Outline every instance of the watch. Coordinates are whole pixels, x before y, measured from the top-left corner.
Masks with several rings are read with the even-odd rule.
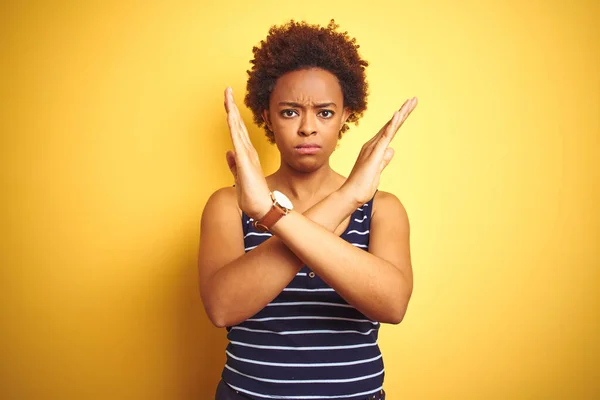
[[[278,222],[281,218],[289,213],[293,208],[291,201],[282,193],[278,191],[274,191],[270,193],[273,204],[270,210],[262,218],[253,221],[253,225],[256,230],[260,232],[268,232],[276,222]]]

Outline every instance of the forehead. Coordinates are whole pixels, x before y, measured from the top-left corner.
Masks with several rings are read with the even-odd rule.
[[[277,103],[281,101],[327,102],[333,101],[334,102],[343,103],[343,94],[338,80],[336,76],[328,71],[322,69],[312,68],[289,72],[283,75],[278,79],[274,88],[271,94],[271,101]]]

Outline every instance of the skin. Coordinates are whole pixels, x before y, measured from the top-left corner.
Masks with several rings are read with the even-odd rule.
[[[351,111],[343,108],[343,94],[337,78],[326,70],[308,69],[288,73],[279,78],[272,92],[268,110],[263,111],[263,118],[274,134],[276,144],[281,154],[281,166],[275,173],[265,178],[255,149],[251,143],[230,89],[225,91],[225,105],[234,150],[227,153],[227,162],[236,182],[235,188],[223,188],[214,193],[207,203],[202,217],[200,250],[198,262],[201,297],[209,318],[218,327],[233,326],[253,316],[277,296],[305,263],[348,302],[369,318],[384,323],[399,323],[404,317],[413,288],[413,280],[410,256],[408,218],[404,208],[395,195],[377,190],[381,173],[395,154],[389,145],[399,128],[416,106],[416,98],[407,100],[379,132],[364,145],[348,178],[341,176],[330,167],[329,159],[336,146],[339,132]],[[240,218],[242,210],[251,218],[259,219],[273,206],[268,192],[278,189],[288,196],[294,205],[294,211],[278,221],[271,229],[273,236],[248,253],[244,252],[242,228]],[[374,196],[368,252],[358,248],[338,237],[347,227],[351,213]],[[297,146],[307,143],[317,144],[320,149],[314,154],[303,154]]]

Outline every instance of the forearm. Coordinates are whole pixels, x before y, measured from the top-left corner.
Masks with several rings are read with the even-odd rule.
[[[230,326],[245,320],[254,315],[263,308],[279,294],[289,283],[305,263],[299,258],[277,237],[271,237],[260,245],[221,268],[205,283],[204,300],[210,319],[218,326]],[[356,204],[342,200],[348,197],[342,195],[338,192],[334,192],[305,212],[304,217],[321,226],[322,230],[333,232],[340,229],[340,225],[356,208]]]
[[[244,254],[216,271],[206,283],[203,298],[208,315],[214,324],[220,327],[232,326],[251,317],[263,308],[280,293],[282,289],[291,281],[302,265],[296,256],[276,237],[272,237],[254,249]]]
[[[354,246],[299,213],[292,213],[281,220],[272,229],[274,234],[292,251],[348,302],[369,318],[382,322],[398,323],[403,318],[412,289],[409,279],[393,264],[368,252]]]

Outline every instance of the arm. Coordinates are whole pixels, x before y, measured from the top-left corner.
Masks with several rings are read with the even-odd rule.
[[[200,290],[204,306],[211,321],[218,327],[230,326],[245,320],[260,311],[286,287],[304,263],[277,237],[272,237],[248,253],[244,253],[242,226],[234,188],[223,188],[213,194],[207,203],[202,216],[200,250],[198,259]],[[311,220],[325,231],[341,233],[345,227],[340,225],[356,208],[353,202],[343,200],[346,196],[341,196],[340,192],[335,192],[304,213],[304,217]]]
[[[210,319],[218,326],[226,326],[246,319],[261,309],[279,293],[293,277],[303,263],[312,264],[313,259],[317,266],[316,272],[336,283],[327,273],[325,263],[327,251],[347,251],[336,256],[336,262],[344,262],[351,253],[362,261],[378,262],[377,271],[384,271],[391,263],[375,256],[371,259],[365,259],[366,252],[360,251],[331,233],[357,207],[372,197],[379,183],[380,174],[393,157],[393,150],[388,146],[398,129],[416,105],[416,98],[406,101],[403,105],[375,136],[364,145],[353,170],[343,187],[304,215],[295,212],[280,220],[281,230],[276,229],[272,231],[277,237],[271,238],[248,254],[244,254],[242,230],[240,225],[238,207],[255,219],[265,214],[270,206],[267,202],[269,189],[262,173],[258,156],[248,137],[248,133],[233,99],[231,89],[226,89],[225,104],[234,151],[227,152],[227,162],[236,182],[236,202],[231,190],[214,194],[204,212],[202,222],[202,242],[199,256],[200,284],[203,302]],[[394,322],[401,318],[394,308],[378,314],[374,308],[389,298],[373,303],[361,301],[364,296],[349,288],[346,279],[344,284],[332,283],[341,289],[344,296],[365,314],[375,319]],[[310,241],[320,243],[316,258],[304,247]],[[298,240],[293,238],[295,229],[299,230]],[[302,255],[301,260],[294,255]]]
[[[299,213],[291,213],[274,225],[272,232],[291,250],[348,302],[369,318],[381,322],[398,323],[403,319],[412,291],[412,272],[409,247],[409,225],[407,216],[403,206],[395,196],[384,192],[378,192],[375,198],[371,224],[369,252],[357,248]]]

